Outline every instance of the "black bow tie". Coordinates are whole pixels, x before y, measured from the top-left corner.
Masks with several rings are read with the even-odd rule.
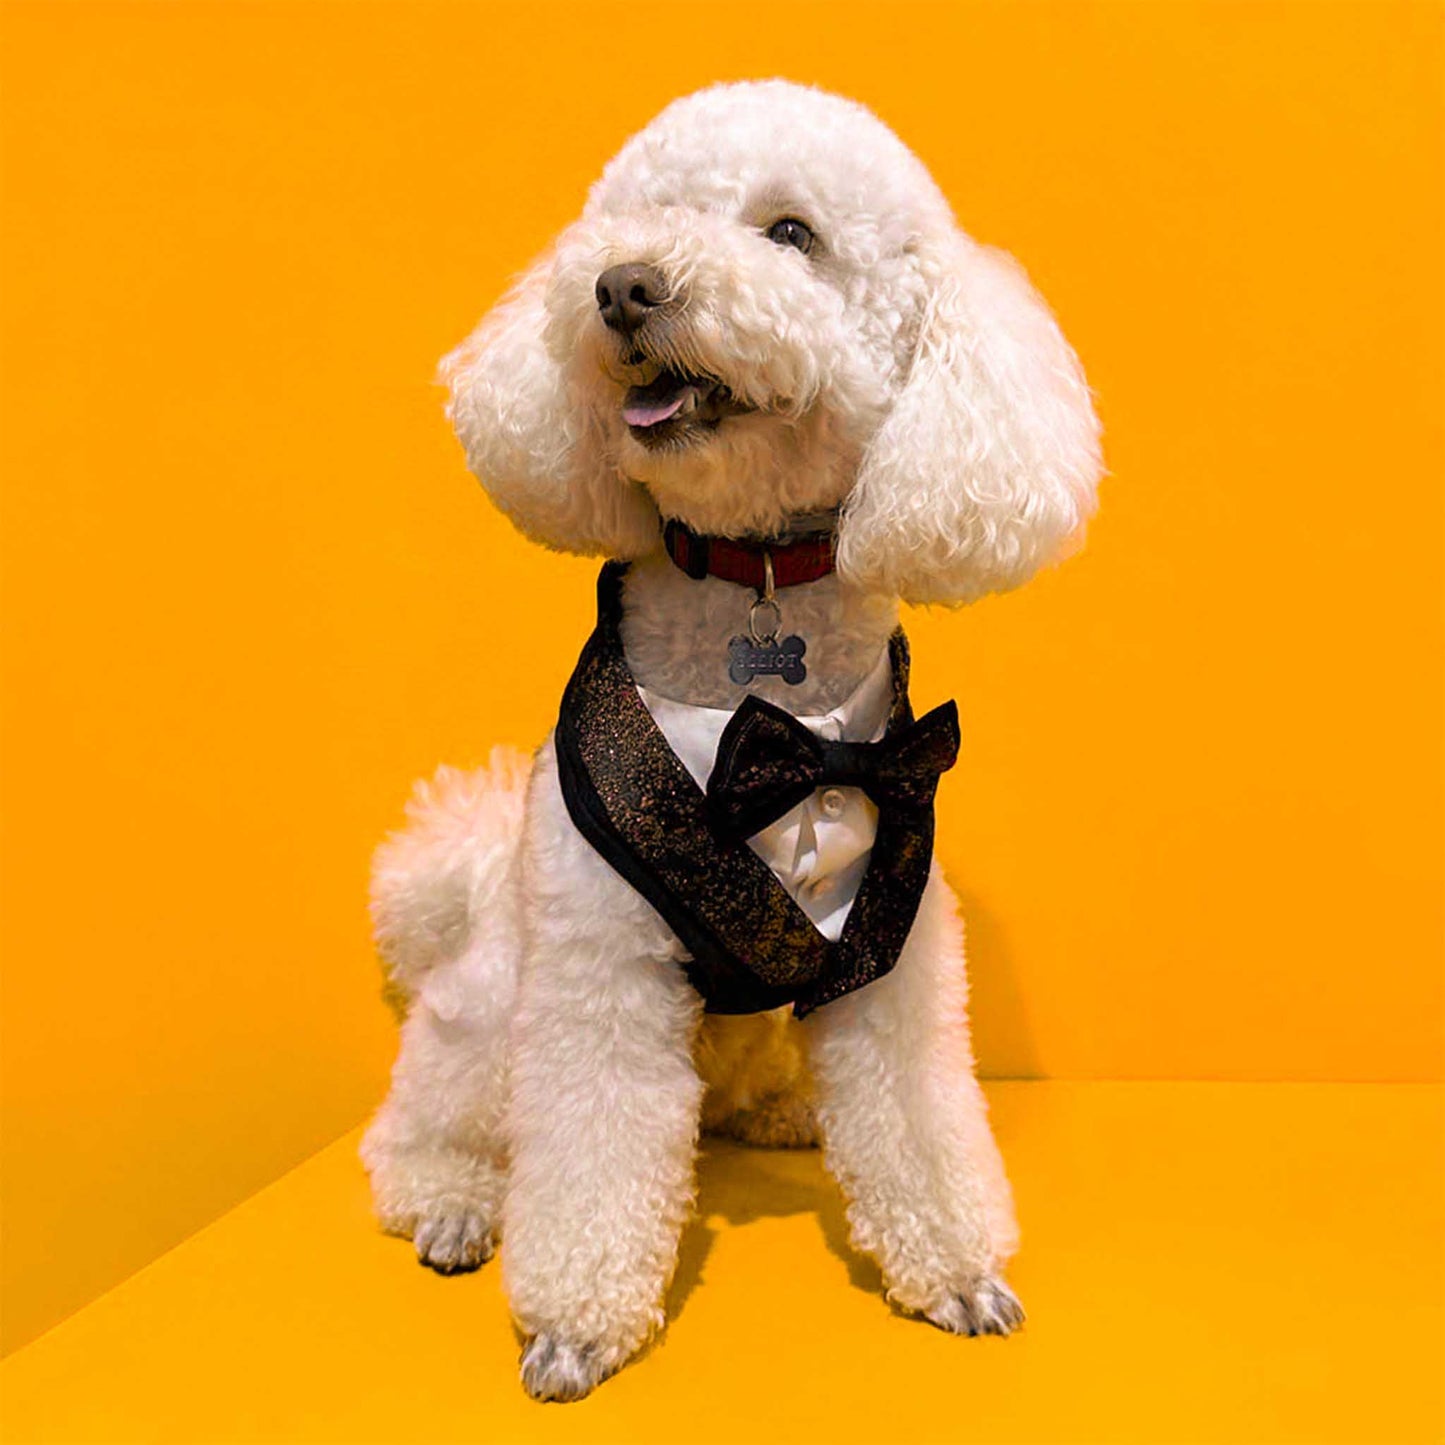
[[[724,729],[707,787],[708,800],[716,818],[730,831],[747,838],[770,825],[820,786],[839,785],[860,787],[880,809],[916,810],[930,805],[940,775],[955,764],[960,744],[956,704],[951,701],[936,708],[917,721],[875,743],[834,742],[817,737],[787,712],[754,696],[748,696]]]

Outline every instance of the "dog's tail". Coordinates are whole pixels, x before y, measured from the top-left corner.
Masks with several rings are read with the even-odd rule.
[[[487,982],[514,978],[521,938],[516,874],[525,797],[533,759],[513,748],[494,748],[487,766],[469,773],[443,766],[431,779],[418,782],[406,807],[407,825],[381,843],[372,862],[371,905],[376,942],[386,970],[389,998],[403,1013],[420,997],[442,1018],[456,1018],[476,991],[490,992]]]

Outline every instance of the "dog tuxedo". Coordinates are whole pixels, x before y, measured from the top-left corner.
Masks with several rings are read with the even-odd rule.
[[[908,650],[900,629],[870,673],[847,700],[825,716],[800,720],[752,695],[734,713],[675,702],[638,687],[625,660],[619,629],[624,564],[607,563],[598,580],[598,622],[565,692],[555,738],[562,794],[573,822],[604,859],[656,909],[687,949],[686,973],[712,1013],[750,1013],[792,1004],[798,1017],[889,972],[901,953],[931,868],[936,781],[957,759],[957,711],[951,701],[915,723],[908,699]]]
[[[750,830],[751,818],[737,819],[736,828],[822,935],[837,942],[865,872],[876,833],[878,810],[860,787],[831,785],[825,788],[809,787],[806,795],[776,818]],[[640,696],[667,743],[702,790],[707,793],[725,730],[737,714],[731,710],[680,703],[639,686]],[[845,701],[825,715],[796,719],[808,732],[828,741],[876,741],[884,735],[892,697],[891,662],[885,649],[870,673]],[[774,786],[751,795],[772,811],[781,797]],[[722,782],[711,794],[714,816],[724,807]],[[725,773],[736,776],[737,764],[733,760]],[[732,761],[734,749],[724,756]]]

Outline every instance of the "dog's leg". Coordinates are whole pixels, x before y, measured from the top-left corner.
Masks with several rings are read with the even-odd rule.
[[[680,947],[656,915],[581,838],[564,814],[547,747],[529,801],[524,875],[529,939],[512,1039],[512,1087],[508,1131],[514,1149],[504,1212],[503,1272],[513,1314],[528,1339],[522,1358],[522,1383],[537,1399],[576,1400],[621,1366],[663,1322],[663,1296],[675,1264],[679,1231],[691,1201],[701,1085],[691,1057],[702,1005],[678,965]]]
[[[502,1129],[506,1089],[506,1012],[474,1019],[444,1019],[424,999],[415,1003],[403,1027],[401,1050],[393,1072],[391,1091],[364,1136],[360,1155],[369,1172],[377,1216],[387,1232],[413,1238],[419,1260],[444,1274],[473,1269],[491,1257],[495,1247],[506,1168]]]
[[[1010,1193],[973,1070],[967,1023],[962,930],[953,896],[935,868],[907,945],[891,974],[821,1009],[807,1020],[827,1164],[845,1191],[853,1243],[879,1260],[892,1301],[948,1330],[968,1334],[1007,1334],[1023,1322],[1023,1311],[998,1272],[1017,1244]]]
[[[421,784],[408,810],[410,824],[378,850],[372,885],[378,937],[394,986],[409,1006],[389,1095],[368,1129],[360,1151],[370,1176],[377,1215],[386,1231],[413,1238],[420,1261],[446,1274],[475,1267],[491,1256],[495,1245],[505,1170],[504,1119],[508,1036],[520,949],[520,920],[515,873],[528,762],[498,753],[491,768],[467,776],[445,769],[429,784]]]

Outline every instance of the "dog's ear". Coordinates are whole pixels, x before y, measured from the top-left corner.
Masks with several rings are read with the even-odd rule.
[[[469,466],[499,507],[530,538],[557,550],[619,558],[637,557],[656,545],[659,523],[654,505],[640,485],[623,480],[608,460],[597,418],[580,397],[571,397],[565,372],[547,351],[545,299],[553,264],[550,254],[537,262],[482,321],[468,340],[441,361],[440,378],[451,390],[447,413],[466,452]]]
[[[926,296],[911,365],[893,406],[865,454],[839,530],[839,571],[858,584],[916,603],[959,604],[1016,586],[1081,538],[1101,471],[1098,426],[1077,360],[1046,307],[1013,259],[955,232],[945,239],[920,241],[916,254]]]

